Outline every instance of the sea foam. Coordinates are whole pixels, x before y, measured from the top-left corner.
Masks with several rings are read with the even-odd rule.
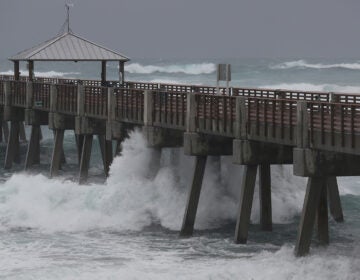
[[[143,74],[162,73],[175,74],[179,73],[191,75],[209,74],[214,73],[216,68],[214,63],[210,63],[190,64],[186,64],[162,65],[144,65],[137,63],[133,63],[126,66],[125,71],[136,74]]]
[[[360,70],[360,62],[350,63],[339,63],[331,64],[313,63],[309,63],[305,61],[307,60],[297,60],[295,61],[289,61],[274,65],[270,65],[270,69],[279,70],[294,69],[292,68],[303,69],[333,69],[335,68],[351,70]]]
[[[19,227],[39,228],[47,231],[85,231],[98,228],[110,228],[118,230],[140,230],[154,223],[160,224],[164,227],[173,230],[180,230],[193,170],[194,158],[184,155],[182,150],[165,150],[161,159],[161,168],[154,178],[149,177],[149,166],[153,165],[151,154],[152,150],[146,147],[145,140],[140,132],[133,132],[129,138],[124,143],[123,155],[115,159],[111,167],[110,175],[105,185],[95,184],[80,187],[76,182],[60,179],[49,179],[42,175],[15,174],[7,182],[0,184],[0,220],[1,226],[6,228]],[[223,157],[220,164],[215,159],[209,158],[206,169],[195,228],[200,229],[217,228],[230,221],[235,222],[239,197],[242,167],[231,163],[231,158]],[[291,166],[279,166],[272,169],[273,196],[273,219],[275,223],[288,223],[301,210],[306,182],[303,178],[293,177]],[[256,223],[259,219],[259,205],[258,192],[256,191],[251,219]]]
[[[77,72],[67,72],[49,71],[44,72],[36,71],[35,72],[35,77],[39,77],[54,78],[59,78],[67,76],[68,77],[72,75],[78,75],[81,73]],[[9,71],[0,72],[0,75],[14,75],[14,74],[13,70],[7,70]],[[27,75],[28,71],[23,69],[19,71],[24,74]]]

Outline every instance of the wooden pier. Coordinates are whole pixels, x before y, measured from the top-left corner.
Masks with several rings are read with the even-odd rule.
[[[106,176],[114,155],[119,153],[121,143],[133,127],[142,127],[147,143],[157,153],[164,147],[184,147],[184,153],[195,157],[195,167],[180,235],[188,236],[193,233],[196,214],[207,157],[227,155],[233,157],[234,164],[244,165],[238,216],[235,232],[235,242],[246,244],[257,172],[259,171],[259,183],[261,215],[261,226],[263,230],[272,230],[270,167],[275,164],[293,164],[294,175],[308,177],[308,182],[295,250],[297,256],[308,254],[315,223],[321,244],[329,244],[328,221],[328,204],[332,217],[339,222],[343,222],[343,217],[336,176],[360,176],[360,95],[352,94],[263,89],[231,88],[229,93],[222,87],[218,93],[216,87],[130,82],[107,82],[107,88],[102,81],[48,78],[38,78],[31,81],[26,77],[0,76],[0,105],[1,127],[0,140],[7,141],[7,147],[4,167],[8,169],[15,163],[19,163],[19,141],[24,123],[32,127],[25,164],[26,169],[39,162],[41,126],[48,125],[54,132],[54,146],[50,171],[50,176],[56,176],[64,161],[63,140],[65,130],[73,130],[76,135],[80,167],[79,182],[84,183],[87,177],[93,137],[98,137],[101,148]],[[113,141],[117,142],[118,151],[113,151]]]

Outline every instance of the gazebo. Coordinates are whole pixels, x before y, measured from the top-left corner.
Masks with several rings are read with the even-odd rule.
[[[69,19],[69,5],[66,5],[67,11],[67,18],[64,24],[63,29],[60,34],[53,38],[21,52],[9,58],[14,64],[14,79],[19,81],[20,75],[20,61],[24,61],[28,62],[29,80],[34,81],[34,61],[72,61],[76,62],[81,61],[101,61],[101,78],[102,84],[106,84],[106,65],[107,61],[119,61],[119,81],[122,85],[124,82],[124,64],[131,59],[119,53],[94,43],[75,34],[74,34],[70,28]]]

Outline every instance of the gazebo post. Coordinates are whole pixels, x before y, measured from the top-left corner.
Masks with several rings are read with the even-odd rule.
[[[119,61],[119,70],[120,84],[123,85],[125,80],[124,71],[124,61]]]
[[[29,81],[33,81],[34,79],[34,61],[30,60],[28,62]]]
[[[14,80],[19,80],[20,78],[20,64],[18,60],[17,60],[15,61],[14,62]]]
[[[106,72],[106,65],[107,61],[106,60],[102,60],[101,63],[101,82],[102,86],[105,86],[106,84],[106,78],[107,80],[106,75],[107,77]]]

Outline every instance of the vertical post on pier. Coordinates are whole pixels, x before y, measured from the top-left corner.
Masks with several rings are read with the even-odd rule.
[[[308,254],[310,247],[312,234],[315,222],[316,213],[318,209],[320,197],[322,192],[322,188],[324,184],[324,177],[309,177],[304,202],[302,214],[300,222],[295,250],[295,256],[303,256]]]
[[[180,235],[183,236],[191,236],[193,233],[196,216],[203,180],[204,175],[206,166],[207,156],[205,155],[196,155],[194,172],[190,188],[188,197]],[[188,93],[187,98],[187,104],[186,127],[187,133],[196,133],[196,95],[193,93]]]
[[[54,144],[51,162],[50,171],[50,177],[57,176],[60,169],[61,169],[61,165],[64,161],[65,156],[64,155],[63,145],[64,133],[64,129],[60,129],[58,128],[53,130],[54,136]],[[51,85],[50,88],[50,112],[55,113],[57,110],[57,100],[58,100],[57,96],[58,94],[56,85]]]
[[[152,126],[153,124],[154,105],[153,102],[153,92],[148,90],[147,89],[144,93],[144,125],[147,126]]]
[[[28,170],[33,164],[37,164],[40,163],[40,148],[41,132],[40,125],[38,124],[32,124],[30,139],[28,146],[28,148],[25,161],[25,170]],[[26,89],[26,107],[28,110],[32,108],[33,104],[33,85],[31,81],[27,82]]]
[[[187,96],[187,107],[186,124],[186,128],[187,132],[196,132],[196,106],[197,108],[196,95],[193,93],[188,93]]]
[[[53,151],[50,169],[50,177],[57,176],[59,171],[61,167],[62,151],[64,135],[64,130],[62,129],[56,129],[54,133],[55,133],[55,138]]]
[[[84,86],[79,84],[77,86],[77,115],[81,117],[83,117],[85,114],[85,95]]]
[[[107,103],[108,110],[108,122],[114,121],[116,118],[116,97],[114,93],[114,88],[108,88],[108,93],[107,91],[108,96],[108,100],[107,98],[108,104]]]
[[[112,160],[112,141],[106,140],[104,135],[98,135],[98,138],[100,149],[103,162],[104,170],[105,175],[107,176],[109,175],[109,171]]]
[[[244,97],[237,96],[236,99],[236,126],[235,135],[237,139],[247,139],[247,113],[246,102],[246,98]]]
[[[9,137],[9,131],[8,122],[6,121],[2,121],[2,128],[4,139],[4,140],[7,144]]]
[[[106,60],[102,60],[104,61],[101,61],[101,82],[102,86],[106,86],[106,79],[107,81],[106,75],[107,77],[106,70],[106,65],[107,61]]]
[[[183,236],[191,236],[193,233],[196,215],[199,201],[202,184],[204,174],[206,165],[207,156],[196,156],[195,165],[192,183],[188,197],[180,235]]]
[[[10,119],[11,117],[10,126],[10,131],[8,139],[6,152],[4,168],[9,170],[12,166],[13,161],[14,162],[19,163],[20,161],[20,145],[19,140],[20,122],[16,119],[13,118],[15,117],[11,114]],[[9,81],[5,81],[4,85],[5,101],[5,107],[11,108],[12,103],[11,86]]]
[[[84,135],[84,141],[82,149],[82,153],[80,165],[79,184],[81,184],[85,183],[88,177],[89,164],[90,162],[91,152],[93,139],[93,135],[89,134],[91,135]]]
[[[17,121],[11,121],[10,126],[10,133],[8,139],[7,147],[6,151],[4,168],[9,170],[12,166],[13,161],[14,162],[18,163],[20,162],[19,145],[19,122]]]
[[[144,93],[144,126],[152,126],[154,121],[154,95],[152,91],[148,90],[147,89]],[[151,150],[151,165],[149,169],[148,177],[150,178],[154,178],[158,172],[160,168],[161,155],[162,151],[161,147],[152,147]]]
[[[328,218],[328,214],[327,193],[327,181],[325,177],[322,183],[322,186],[317,186],[321,188],[321,191],[319,201],[316,218],[317,222],[318,236],[319,241],[321,245],[328,245],[329,243],[329,239]]]
[[[33,81],[34,79],[34,61],[30,60],[29,62],[28,60],[28,65],[29,77],[29,81]]]
[[[328,197],[329,203],[330,213],[336,222],[342,222],[345,220],[344,219],[341,202],[339,192],[338,186],[337,179],[336,177],[328,177],[327,180],[327,185]]]
[[[307,103],[304,101],[298,101],[297,106],[297,147],[300,148],[308,148],[309,146],[309,127],[308,120],[307,107]]]
[[[78,161],[78,165],[80,166],[82,150],[83,145],[84,141],[84,135],[76,135],[75,133],[75,139],[77,147]]]
[[[20,65],[19,61],[14,61],[14,80],[16,80],[16,81],[20,79]]]
[[[235,234],[235,243],[245,244],[247,242],[248,234],[248,227],[249,229],[251,211],[253,200],[254,192],[256,177],[257,169],[257,165],[245,165],[242,180],[242,184],[241,188],[239,209],[238,214],[236,227]]]
[[[37,164],[40,163],[40,126],[38,125],[32,125],[30,139],[26,156],[25,165],[25,170],[28,170],[33,164]]]
[[[272,215],[271,192],[271,183],[270,164],[260,164],[259,167],[259,187],[260,209],[260,223],[263,230],[270,231],[272,230]]]
[[[343,222],[344,218],[342,208],[339,191],[338,185],[336,177],[328,177],[327,182],[327,188],[329,204],[330,212],[331,216],[333,217],[336,222]],[[340,101],[340,95],[334,93],[330,93],[330,102],[335,103],[339,103]]]
[[[119,61],[119,81],[121,85],[123,85],[125,81],[125,75],[124,66],[125,62],[121,61]]]

